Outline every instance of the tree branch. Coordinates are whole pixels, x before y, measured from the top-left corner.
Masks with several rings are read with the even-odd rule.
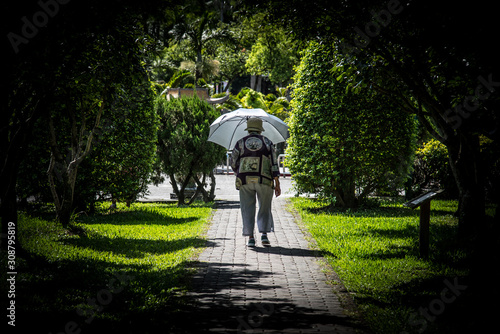
[[[55,207],[57,212],[61,210],[61,206],[58,194],[57,193],[55,184],[54,179],[54,174],[53,176],[54,171],[55,163],[54,153],[51,153],[51,157],[49,167],[47,171],[48,178],[50,187],[50,190],[54,200]]]
[[[84,158],[90,153],[94,134],[99,126],[102,115],[104,109],[105,103],[104,99],[103,99],[99,108],[99,111],[94,125],[87,139],[86,145],[85,146],[85,150],[78,156],[69,164],[68,169],[73,168],[79,165]],[[84,127],[82,126],[80,141],[81,143],[83,140],[83,135]],[[81,149],[78,150],[81,152]]]

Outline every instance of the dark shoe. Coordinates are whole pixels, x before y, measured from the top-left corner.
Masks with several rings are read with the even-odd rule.
[[[266,247],[270,247],[271,245],[269,239],[268,240],[267,235],[262,235],[261,240],[263,246]]]
[[[255,239],[256,238],[249,238],[248,243],[247,241],[247,246],[250,247],[254,247],[256,246]]]

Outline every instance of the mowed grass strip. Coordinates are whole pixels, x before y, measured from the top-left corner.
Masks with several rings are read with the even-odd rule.
[[[379,206],[348,210],[327,207],[327,203],[318,200],[303,198],[293,198],[292,205],[299,212],[304,226],[311,234],[327,260],[356,301],[363,316],[375,333],[399,333],[403,331],[413,332],[421,330],[423,326],[412,326],[410,315],[420,308],[428,305],[445,287],[443,279],[467,276],[468,271],[463,264],[469,254],[457,246],[456,239],[457,219],[452,216],[458,206],[455,201],[434,200],[431,205],[430,252],[430,259],[419,258],[419,209],[412,210],[402,206],[403,200],[392,200],[382,201]],[[440,325],[438,321],[426,325],[426,331]]]
[[[135,203],[129,208],[119,204],[116,210],[108,210],[111,203],[101,203],[95,215],[79,215],[70,230],[64,229],[54,221],[20,214],[18,239],[28,253],[26,259],[18,258],[17,297],[19,319],[28,318],[43,323],[43,330],[55,332],[63,331],[66,324],[73,322],[81,329],[97,330],[124,328],[133,332],[135,328],[149,329],[156,328],[167,328],[176,310],[182,303],[181,296],[189,284],[190,264],[206,244],[205,234],[211,216],[212,208],[210,204],[199,204],[179,208],[174,204],[147,204]]]

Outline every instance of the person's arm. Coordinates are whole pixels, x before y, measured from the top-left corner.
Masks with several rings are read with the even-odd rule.
[[[280,183],[279,179],[280,173],[275,146],[273,144],[268,138],[264,137],[265,142],[266,140],[266,145],[268,145],[268,149],[270,150],[270,154],[269,157],[271,161],[271,168],[270,172],[272,176],[273,180],[273,187],[275,192],[275,196],[278,197],[281,195],[281,190]]]
[[[271,144],[271,172],[273,176],[274,186],[275,196],[278,197],[281,195],[280,181],[279,180],[280,172],[277,157],[275,145]]]

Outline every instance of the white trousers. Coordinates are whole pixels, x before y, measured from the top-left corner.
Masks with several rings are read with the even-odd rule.
[[[271,210],[271,206],[273,194],[273,190],[271,186],[258,183],[249,183],[241,186],[239,192],[243,226],[243,236],[250,236],[254,234],[255,219],[256,211],[256,199],[258,200],[259,206],[257,217],[257,225],[260,233],[274,232],[274,223]]]

